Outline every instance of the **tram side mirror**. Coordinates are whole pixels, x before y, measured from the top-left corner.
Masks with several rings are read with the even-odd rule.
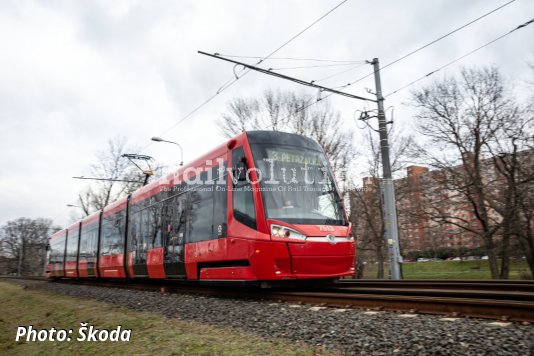
[[[233,177],[239,181],[246,181],[247,175],[247,168],[246,159],[247,158],[243,157],[234,165],[233,170]]]

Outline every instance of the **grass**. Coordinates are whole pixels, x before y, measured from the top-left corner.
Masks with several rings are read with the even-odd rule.
[[[199,323],[166,318],[155,313],[137,312],[103,303],[69,297],[32,289],[26,289],[10,283],[0,282],[0,303],[2,310],[0,317],[0,355],[65,355],[70,354],[105,355],[144,355],[148,354],[169,355],[308,355],[316,353],[325,353],[325,349],[315,349],[307,345],[293,344],[286,340],[268,341],[257,336],[233,329],[204,325]],[[87,322],[96,328],[111,330],[122,324],[122,329],[132,329],[130,342],[107,342],[75,342],[81,322]],[[55,342],[49,341],[37,342],[15,341],[17,327],[33,325],[34,329],[73,329],[72,341]]]
[[[490,279],[491,275],[488,262],[487,260],[474,260],[470,261],[440,261],[418,262],[403,263],[403,274],[405,279]],[[530,275],[530,271],[526,262],[522,260],[514,260],[510,262],[510,279],[523,279]],[[364,278],[376,278],[377,264],[366,264],[364,272]],[[387,275],[388,268],[386,263],[385,270]]]

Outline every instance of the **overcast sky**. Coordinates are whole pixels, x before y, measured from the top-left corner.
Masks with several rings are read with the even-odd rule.
[[[250,73],[180,124],[168,129],[212,95],[233,76],[233,65],[197,54],[197,50],[244,56],[265,56],[338,4],[342,0],[262,1],[13,1],[0,0],[0,225],[17,217],[47,217],[62,225],[66,224],[74,213],[65,204],[76,204],[76,195],[87,183],[70,177],[86,174],[88,166],[95,161],[95,154],[112,137],[124,134],[130,145],[145,148],[141,151],[168,165],[179,163],[178,152],[172,145],[150,143],[150,137],[159,135],[183,144],[186,162],[225,141],[214,123],[233,97],[258,95],[267,88],[302,91],[315,95],[317,91],[257,73]],[[286,57],[360,61],[377,57],[385,64],[503,4],[509,0],[447,1],[443,0],[367,1],[349,0],[277,53],[274,57]],[[382,76],[384,93],[388,93],[518,26],[534,17],[534,0],[518,0],[504,8],[428,48],[384,70]],[[513,85],[518,98],[526,98],[524,92],[533,76],[527,62],[534,62],[534,24],[501,40],[437,74],[434,79],[457,73],[462,66],[496,65]],[[405,105],[411,90],[405,90],[388,98],[385,106],[394,106],[396,128],[410,129],[412,110]],[[364,103],[345,98],[332,98],[332,104],[340,112],[348,128],[358,130],[353,119],[356,110],[365,108]],[[349,67],[323,67],[303,70],[286,70],[282,73],[313,81]],[[329,86],[339,86],[369,73],[370,66],[363,66],[320,83]],[[365,96],[365,88],[375,88],[371,77],[346,91]],[[295,61],[269,60],[264,67],[289,67],[303,64]]]

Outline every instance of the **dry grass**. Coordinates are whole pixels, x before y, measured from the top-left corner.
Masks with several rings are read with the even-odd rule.
[[[168,319],[158,314],[133,311],[98,302],[68,297],[28,288],[24,289],[19,286],[0,281],[0,303],[2,310],[0,317],[0,355],[29,355],[37,354],[46,355],[68,354],[145,355],[151,354],[166,355],[306,355],[325,352],[305,345],[291,344],[288,340],[267,341],[256,336],[227,328],[209,326],[194,322],[175,319]],[[132,330],[131,341],[127,342],[81,342],[75,341],[81,322],[87,322],[99,329],[114,329],[120,324],[122,328]],[[37,329],[73,329],[72,341],[56,342],[49,341],[35,342],[15,341],[17,327],[32,325]]]
[[[442,261],[412,262],[403,264],[403,273],[405,279],[490,279],[491,275],[487,260],[472,260],[470,261]],[[510,262],[510,279],[529,279],[530,275],[530,271],[526,262],[522,260],[514,260]],[[377,264],[367,264],[363,273],[365,278],[376,278]],[[387,276],[388,267],[386,263],[385,270]]]

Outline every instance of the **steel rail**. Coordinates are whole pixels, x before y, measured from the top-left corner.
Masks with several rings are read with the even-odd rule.
[[[474,298],[498,300],[519,300],[534,301],[534,292],[510,291],[480,290],[463,289],[465,290],[450,289],[440,288],[442,289],[432,288],[425,289],[421,288],[404,288],[400,289],[390,288],[349,287],[351,288],[342,288],[323,290],[329,292],[360,294],[384,294],[428,296],[453,297],[468,298]]]
[[[483,280],[474,280],[470,281],[466,280],[404,280],[400,281],[384,280],[340,280],[337,285],[341,288],[389,288],[397,290],[403,288],[441,289],[473,290],[498,291],[534,292],[534,281],[514,280],[497,280],[493,281]]]
[[[323,287],[319,289],[273,289],[243,288],[202,285],[191,283],[177,283],[173,281],[155,280],[148,283],[140,283],[136,281],[98,280],[71,280],[65,279],[58,282],[64,283],[116,288],[121,288],[170,293],[196,294],[219,297],[261,300],[268,300],[346,308],[361,308],[390,311],[484,318],[526,322],[534,322],[534,294],[527,292],[520,292],[485,290],[470,290],[462,291],[455,289],[410,289],[405,286],[395,287],[392,282],[388,288],[346,288],[338,286],[327,289]],[[340,283],[340,285],[354,285],[349,283]],[[461,283],[468,287],[469,283]]]
[[[476,317],[515,321],[534,322],[534,301],[498,300],[471,298],[439,297],[419,296],[367,294],[343,293],[320,293],[298,292],[287,292],[282,294],[268,296],[288,301],[315,303],[348,308],[367,308],[380,310],[401,311],[407,311],[413,313],[435,314]]]
[[[518,280],[510,279],[408,279],[400,280],[378,279],[361,279],[345,278],[340,280],[340,282],[374,282],[393,283],[416,282],[432,282],[449,283],[447,282],[463,283],[467,284],[472,283],[478,283],[482,282],[487,283],[492,283],[496,282],[501,283],[505,283],[534,284],[534,280],[528,279],[516,279]]]

